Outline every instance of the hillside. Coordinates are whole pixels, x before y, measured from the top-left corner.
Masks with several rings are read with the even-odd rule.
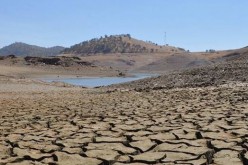
[[[102,37],[98,39],[97,38],[74,45],[69,48],[66,49],[61,53],[66,54],[77,54],[84,55],[101,54],[122,53],[153,53],[174,52],[180,52],[184,51],[184,49],[168,46],[160,46],[157,44],[151,42],[147,42],[139,40],[133,38],[128,34],[124,34],[126,35],[114,35]]]
[[[212,62],[199,56],[189,53],[176,53],[169,56],[165,57],[164,57],[158,60],[148,64],[141,67],[136,70],[138,72],[146,72],[148,71],[155,72],[159,73],[157,72],[163,73],[177,70],[181,70],[185,69],[198,67],[202,66],[211,65],[212,63]]]
[[[64,51],[64,47],[58,46],[48,48],[36,46],[35,45],[31,45],[19,42],[17,42],[7,46],[6,46],[1,49],[0,50],[0,55],[5,56],[3,55],[8,55],[12,54],[18,56],[53,56],[59,54],[63,49]]]
[[[222,56],[218,57],[213,60],[216,62],[221,62],[225,61],[223,62],[233,61],[248,60],[248,47],[244,47],[244,48],[232,50],[230,51],[226,51],[226,53]]]
[[[167,73],[173,71],[183,70],[193,68],[212,65],[221,63],[230,62],[234,62],[242,60],[248,60],[248,48],[247,47],[243,48],[230,50],[226,50],[209,52],[186,52],[174,53],[168,56],[165,56],[146,65],[141,66],[141,67],[136,69],[136,72],[148,72],[163,73]]]
[[[0,79],[2,75],[3,76],[12,77],[14,76],[20,78],[34,78],[38,77],[42,79],[46,77],[67,77],[74,78],[86,76],[94,77],[101,76],[120,76],[121,72],[116,70],[109,67],[98,66],[92,63],[85,61],[78,57],[51,56],[43,57],[28,56],[24,57],[20,56],[9,55],[7,56],[0,56]]]
[[[155,90],[164,89],[178,88],[195,87],[203,87],[221,85],[228,83],[232,83],[236,82],[241,83],[247,83],[248,77],[248,65],[247,61],[241,60],[235,60],[237,61],[232,61],[220,63],[215,65],[211,65],[197,68],[189,69],[162,75],[157,77],[144,79],[129,83],[115,85],[111,86],[115,88],[117,87],[128,88],[140,90],[147,90],[151,89]]]

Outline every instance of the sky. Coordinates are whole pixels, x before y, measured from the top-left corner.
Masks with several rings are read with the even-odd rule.
[[[47,47],[58,45],[68,47],[86,40],[106,35],[125,34],[129,34],[133,37],[141,40],[154,42],[162,45],[167,44],[178,47],[181,47],[191,51],[204,51],[207,49],[214,49],[219,50],[239,48],[248,46],[248,12],[247,8],[248,4],[248,0],[38,0],[0,0],[0,48],[15,42],[24,42],[29,44]]]

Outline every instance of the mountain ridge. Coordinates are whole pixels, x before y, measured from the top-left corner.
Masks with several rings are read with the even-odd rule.
[[[34,45],[27,44],[22,42],[16,42],[14,43],[13,43],[0,49],[0,56],[10,55],[12,54],[18,56],[51,56],[58,55],[61,51],[65,49],[65,48],[61,46],[57,46],[49,47],[48,48]]]
[[[184,49],[180,48],[178,48],[166,45],[166,46],[159,45],[150,41],[144,41],[133,38],[132,38],[130,34],[123,34],[119,35],[111,35],[109,36],[105,35],[104,37],[96,38],[73,45],[69,48],[67,48],[63,51],[60,53],[67,54],[71,54],[88,55],[101,54],[122,53],[120,54],[127,53],[161,53],[173,51],[177,52],[184,51],[186,51]]]

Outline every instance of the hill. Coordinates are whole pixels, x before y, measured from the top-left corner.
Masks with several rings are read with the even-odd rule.
[[[65,49],[64,47],[58,46],[48,48],[36,46],[35,45],[31,45],[24,43],[20,42],[16,42],[8,46],[6,46],[1,49],[0,50],[0,55],[4,56],[7,55],[13,54],[17,56],[51,56],[58,55],[61,51]]]
[[[248,79],[248,64],[247,60],[235,60],[233,61],[229,61],[201,67],[174,72],[151,78],[144,79],[129,83],[114,85],[112,87],[122,87],[140,90],[147,90],[151,89],[155,90],[164,89],[179,88],[194,87],[199,87],[216,86],[231,83],[247,83]]]
[[[139,40],[132,38],[129,34],[126,34],[122,35],[114,35],[97,38],[82,42],[78,44],[74,45],[69,48],[66,49],[61,53],[66,54],[71,54],[88,55],[101,54],[122,53],[158,53],[169,52],[173,51],[176,52],[185,51],[183,50],[185,49],[168,46],[160,46],[157,44],[147,41],[147,42]]]
[[[169,56],[163,56],[163,57],[148,64],[140,67],[135,70],[137,72],[148,72],[163,73],[167,73],[172,71],[176,71],[199,67],[206,66],[228,62],[234,62],[244,60],[248,61],[248,47],[244,47],[244,48],[229,50],[216,51],[198,52],[183,52],[170,54]]]
[[[235,61],[246,60],[247,62],[248,58],[248,47],[244,47],[244,48],[232,50],[230,51],[226,51],[226,53],[222,56],[218,57],[213,60],[216,62],[222,62]]]
[[[145,72],[149,71],[154,72],[161,72],[163,73],[178,70],[180,70],[192,68],[209,65],[213,64],[208,60],[190,53],[176,53],[171,55],[170,56],[164,57],[156,61],[152,62],[147,65],[141,67],[136,70],[136,71],[141,72]]]

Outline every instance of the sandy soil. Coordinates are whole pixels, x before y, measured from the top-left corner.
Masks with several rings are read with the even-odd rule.
[[[151,90],[138,92],[130,89],[84,89],[76,87],[65,87],[39,83],[31,81],[0,78],[0,164],[113,164],[117,165],[126,164],[216,164],[241,164],[246,164],[248,157],[245,152],[248,148],[247,137],[247,119],[247,107],[248,87],[240,85],[211,87]]]
[[[19,78],[35,78],[56,77],[85,77],[90,76],[88,77],[101,76],[117,76],[119,73],[119,71],[112,69],[108,67],[86,67],[78,69],[79,68],[67,68],[55,66],[28,66],[20,65],[20,66],[1,64],[0,62],[0,76],[12,77]]]
[[[145,66],[149,64],[160,60],[166,57],[170,56],[175,53],[173,52],[170,52],[166,53],[146,53],[148,54],[142,53],[143,54],[138,53],[134,54],[130,53],[120,54],[113,54],[103,55],[89,56],[81,57],[82,60],[95,63],[96,65],[103,66],[110,66],[114,68],[116,68],[120,70],[125,70],[134,71],[141,67]]]

